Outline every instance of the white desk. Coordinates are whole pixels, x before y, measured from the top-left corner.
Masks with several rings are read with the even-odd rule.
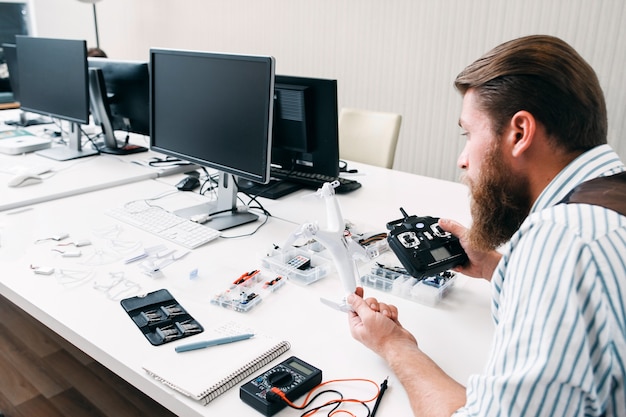
[[[170,247],[174,245],[103,215],[105,209],[136,199],[153,197],[173,189],[167,180],[148,180],[38,204],[31,210],[11,215],[0,212],[0,266],[4,271],[0,279],[0,292],[20,307],[148,395],[181,416],[261,415],[240,400],[237,386],[205,407],[172,391],[148,376],[142,369],[146,362],[177,360],[172,343],[157,347],[151,346],[117,302],[93,288],[93,282],[105,280],[109,272],[124,271],[126,277],[140,284],[143,292],[168,288],[184,308],[207,329],[230,319],[250,326],[260,332],[288,340],[293,347],[281,360],[294,355],[322,369],[324,380],[339,378],[371,378],[379,383],[389,374],[390,386],[379,408],[380,415],[408,415],[410,409],[406,394],[383,362],[373,353],[350,337],[345,315],[320,304],[318,297],[337,298],[343,293],[334,273],[307,287],[289,282],[249,312],[238,313],[210,304],[209,297],[224,290],[232,280],[243,272],[260,267],[260,260],[272,243],[281,244],[302,220],[317,219],[322,223],[325,211],[322,200],[301,199],[307,190],[277,201],[261,200],[274,217],[252,237],[215,240],[164,269],[164,277],[156,280],[141,273],[135,264],[126,265],[110,256],[102,231],[116,227],[122,229],[117,241],[141,242],[146,246],[162,243]],[[492,334],[489,306],[489,284],[460,276],[456,288],[436,307],[429,307],[371,289],[365,291],[398,305],[402,323],[416,335],[421,345],[452,377],[465,384],[469,374],[479,372],[485,362]],[[460,185],[372,167],[358,166],[365,175],[357,177],[363,184],[363,189],[339,197],[344,216],[355,223],[383,230],[386,222],[400,217],[398,207],[402,206],[410,213],[452,217],[465,222],[469,217],[464,187]],[[51,250],[57,242],[33,243],[58,231],[69,232],[69,241],[88,238],[95,244],[84,248],[81,258],[63,258]],[[93,270],[92,280],[80,286],[63,285],[55,277],[34,274],[30,265],[43,265],[70,270]],[[185,206],[201,198],[192,193],[177,193],[156,202],[169,210]],[[257,223],[224,232],[229,235],[251,231]],[[196,267],[200,270],[198,279],[188,280],[189,271]],[[278,416],[295,416],[301,413],[287,408]],[[196,353],[210,361],[210,348]],[[203,339],[198,335],[184,340],[190,342]],[[337,389],[350,393],[349,385]],[[354,412],[363,412],[357,405]]]
[[[40,156],[33,152],[20,155],[12,155],[0,154],[0,212],[28,206],[42,202],[90,192],[165,175],[193,169],[193,166],[158,166],[152,167],[136,163],[132,161],[146,161],[151,158],[164,158],[162,154],[149,151],[136,154],[120,156],[103,154],[66,161],[58,161]],[[26,168],[41,167],[49,168],[50,172],[41,175],[43,182],[16,188],[8,186],[8,182],[14,175],[13,170]],[[16,111],[2,111],[0,115],[0,124],[5,120],[18,117]],[[27,128],[34,133],[41,135],[46,126],[40,125]],[[140,135],[133,135],[133,142],[144,146],[148,146]]]

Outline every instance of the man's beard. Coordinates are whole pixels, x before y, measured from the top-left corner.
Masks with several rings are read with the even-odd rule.
[[[469,186],[471,194],[471,211],[473,223],[468,232],[468,240],[473,248],[481,250],[493,250],[509,240],[530,212],[531,201],[527,177],[516,176],[503,161],[498,141],[496,145],[492,147],[487,154],[478,179],[474,182],[465,177],[463,181]]]

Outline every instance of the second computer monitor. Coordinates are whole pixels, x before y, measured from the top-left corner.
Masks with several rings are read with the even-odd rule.
[[[116,140],[114,131],[130,132],[142,135],[149,135],[150,124],[149,97],[150,86],[149,81],[149,71],[147,62],[117,59],[88,57],[91,109],[95,122],[101,126],[103,131],[104,141],[99,147],[102,152],[120,154],[131,153],[148,150],[144,147],[140,147]]]
[[[112,118],[111,122],[114,129],[132,132],[143,135],[149,135],[150,126],[149,121],[149,71],[147,62],[127,60],[115,60],[108,58],[102,58],[88,57],[88,67],[101,69],[104,77],[108,102]]]
[[[279,75],[275,76],[275,100],[274,135],[272,151],[272,164],[283,169],[332,176],[339,176],[338,108],[337,99],[337,81],[332,79],[311,78]]]
[[[15,101],[19,101],[19,87],[18,74],[17,53],[17,49],[15,44],[3,43],[2,47],[9,74],[9,81],[10,85]]]

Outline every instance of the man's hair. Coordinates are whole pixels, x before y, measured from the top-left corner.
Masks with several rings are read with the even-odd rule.
[[[570,45],[558,38],[544,35],[536,35],[519,38],[499,45],[467,67],[456,77],[455,86],[463,95],[471,88],[476,92],[481,108],[489,114],[496,134],[501,135],[504,127],[515,113],[522,110],[528,111],[544,126],[553,144],[569,152],[584,151],[607,142],[607,114],[604,96],[594,70]]]

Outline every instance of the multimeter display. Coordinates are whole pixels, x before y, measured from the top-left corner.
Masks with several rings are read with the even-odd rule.
[[[305,366],[304,366],[299,362],[295,360],[288,362],[287,365],[299,371],[303,374],[305,375],[309,375],[314,372],[314,370]]]
[[[322,382],[322,371],[299,359],[293,356],[264,373],[254,378],[240,387],[240,398],[247,404],[251,406],[266,416],[271,416],[285,407],[286,403],[272,393],[269,397],[268,394],[273,387],[278,388],[283,391],[288,399],[292,401],[303,395]]]

